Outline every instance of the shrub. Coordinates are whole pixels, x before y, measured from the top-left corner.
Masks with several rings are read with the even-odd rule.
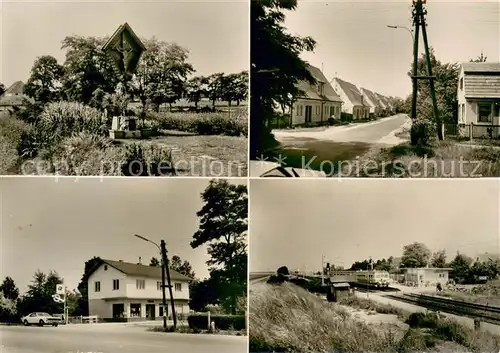
[[[221,330],[227,330],[231,329],[238,330],[246,330],[246,320],[245,315],[222,315],[218,314],[216,315],[211,315],[210,320],[214,322],[215,328]],[[201,313],[199,314],[192,314],[188,316],[188,324],[191,329],[208,329],[208,314]]]
[[[412,313],[408,318],[406,322],[410,327],[415,328],[436,328],[439,320],[437,314],[431,312],[427,313],[419,312],[415,312],[417,313]]]
[[[124,162],[122,166],[122,174],[126,176],[156,176],[175,175],[176,173],[171,149],[163,145],[142,143],[128,144],[126,148]]]
[[[423,118],[417,118],[411,125],[410,133],[412,140],[416,142],[417,145],[428,146],[431,138],[436,135],[436,128],[435,124],[431,119]]]
[[[64,175],[90,176],[94,175],[111,176],[120,176],[122,171],[121,167],[125,158],[124,152],[121,148],[113,146],[111,140],[100,135],[85,133],[81,132],[70,137],[63,139],[59,145],[54,149],[53,153],[46,157],[52,164],[53,171],[59,174]]]
[[[52,141],[66,137],[71,136],[75,133],[82,132],[104,136],[107,132],[106,120],[103,114],[98,110],[89,106],[84,105],[80,103],[70,102],[55,102],[47,105],[42,113],[40,117],[41,128],[51,132],[49,137]]]
[[[286,277],[282,274],[278,274],[277,276],[274,275],[270,276],[269,281],[268,279],[267,283],[272,284],[280,284],[285,282],[286,281]]]
[[[353,119],[353,115],[348,113],[342,112],[341,113],[341,121],[346,122],[351,122]]]
[[[328,117],[328,124],[331,125],[335,125],[336,123],[335,119],[330,117],[329,119]]]
[[[281,274],[287,276],[285,275],[289,275],[289,271],[287,267],[285,266],[281,266],[283,267],[278,268],[277,273],[279,275]]]

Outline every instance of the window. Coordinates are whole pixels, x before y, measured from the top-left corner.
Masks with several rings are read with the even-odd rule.
[[[161,290],[162,288],[162,282],[161,281],[157,281],[157,290]]]
[[[136,282],[136,289],[145,289],[145,280],[143,279],[137,279]]]
[[[119,290],[119,281],[118,279],[114,279],[113,282],[113,290]]]
[[[321,112],[321,108],[318,104],[316,107],[316,115],[319,115]]]
[[[106,264],[104,267],[105,272],[106,271],[108,270],[108,266]]]
[[[302,105],[298,105],[297,108],[296,112],[296,116],[302,116],[302,110],[303,106]]]
[[[335,109],[336,107],[331,106],[330,109],[330,117],[337,115],[335,113]]]
[[[492,117],[491,110],[492,105],[489,103],[478,103],[478,122],[481,123],[488,123],[492,122]]]
[[[96,281],[95,284],[95,292],[100,292],[100,281]]]
[[[460,80],[460,90],[463,90],[464,88],[464,80],[463,76]]]
[[[461,120],[463,121],[467,120],[465,118],[465,104],[462,104],[461,109]]]
[[[175,283],[175,291],[182,291],[182,284],[180,283]]]
[[[141,304],[130,304],[130,313],[131,317],[141,317]]]

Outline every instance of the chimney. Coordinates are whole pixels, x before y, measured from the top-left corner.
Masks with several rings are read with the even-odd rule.
[[[123,260],[119,260],[119,262],[123,262]]]
[[[138,266],[139,265],[141,265],[142,264],[140,255],[139,258]]]

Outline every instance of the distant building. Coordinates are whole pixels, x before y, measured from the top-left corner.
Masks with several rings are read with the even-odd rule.
[[[373,92],[365,88],[361,88],[361,92],[365,95],[366,101],[366,102],[369,106],[371,116],[372,115],[375,117],[379,117],[383,115],[384,113],[384,109],[385,105],[382,105],[382,103],[379,97]]]
[[[449,272],[453,269],[449,268],[434,268],[427,267],[423,268],[406,268],[404,278],[405,284],[409,285],[414,284],[419,287],[432,286],[436,286],[438,282],[442,284],[440,285],[445,285],[449,280]]]
[[[342,80],[339,78],[334,78],[332,81],[332,85],[334,89],[340,96],[343,102],[342,111],[348,114],[351,114],[354,120],[359,119],[365,119],[369,117],[370,111],[370,106],[366,98],[364,93],[359,90],[357,86],[349,82]]]
[[[163,315],[161,279],[161,268],[139,264],[129,263],[121,261],[104,260],[101,264],[93,270],[88,280],[89,316],[97,315],[99,319],[110,320],[139,321],[161,319]],[[189,283],[191,279],[175,271],[170,270],[176,314],[189,314]],[[166,292],[168,304],[166,315],[171,317],[169,292],[167,287]]]
[[[32,102],[34,101],[29,97],[24,94],[24,84],[22,81],[18,81],[13,84],[5,91],[3,95],[0,96],[0,111],[7,111],[12,112],[17,109],[23,108],[25,104],[25,100]]]
[[[487,262],[491,259],[493,261],[500,261],[500,254],[496,253],[482,253],[484,254],[480,254],[476,257],[476,261],[481,262]]]
[[[497,137],[500,136],[500,63],[472,62],[474,63],[463,63],[461,66],[458,79],[458,90],[457,94],[458,104],[458,124],[481,124],[481,127],[476,127],[473,132],[474,137],[487,136]],[[483,125],[492,125],[491,129]]]
[[[316,81],[316,85],[312,85],[306,81],[300,81],[297,86],[303,93],[296,101],[293,105],[291,125],[317,124],[328,121],[329,118],[340,119],[341,109],[343,103],[340,97],[334,90],[320,69],[307,64],[307,69]]]

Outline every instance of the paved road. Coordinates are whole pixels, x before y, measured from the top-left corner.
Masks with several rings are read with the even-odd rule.
[[[227,353],[247,353],[247,338],[242,336],[231,336],[196,334],[180,334],[149,332],[143,327],[118,325],[69,325],[71,326],[45,327],[0,326],[0,353],[7,353],[144,353],[177,353],[181,352],[192,353],[204,353],[208,352]]]
[[[333,126],[319,131],[316,129],[302,129],[298,131],[290,130],[281,130],[273,131],[276,138],[283,142],[290,142],[296,139],[314,139],[339,142],[361,142],[373,144],[378,143],[391,145],[400,144],[402,140],[394,137],[394,134],[409,126],[411,121],[407,115],[403,114],[399,114],[391,117],[381,119],[373,122],[342,126]]]

